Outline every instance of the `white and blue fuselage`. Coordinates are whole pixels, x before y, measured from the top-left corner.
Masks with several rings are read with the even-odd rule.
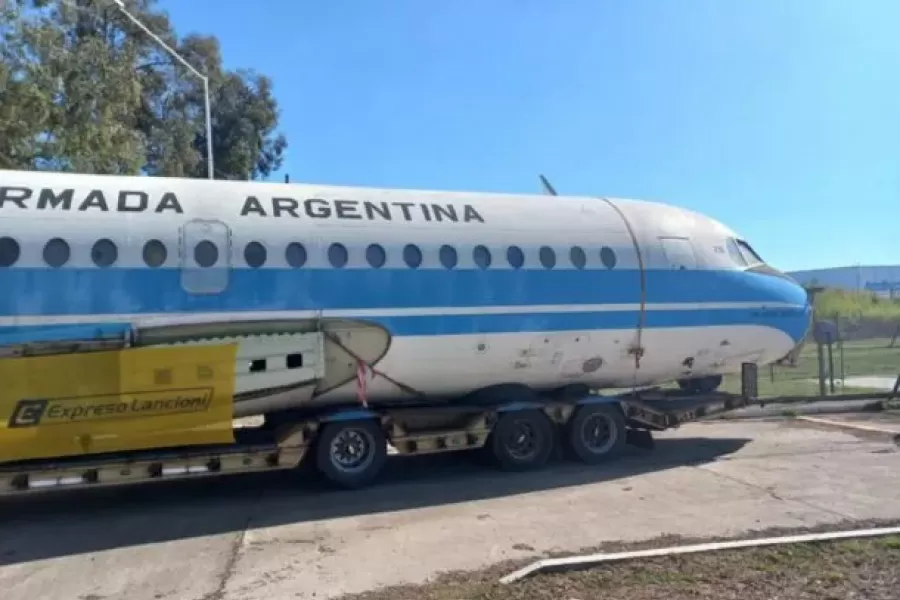
[[[426,395],[450,397],[509,382],[543,390],[578,383],[598,388],[639,386],[738,372],[742,362],[768,363],[780,359],[805,338],[811,314],[805,289],[766,265],[741,237],[723,224],[691,211],[658,203],[591,197],[509,195],[0,171],[0,348],[105,335],[148,326],[266,321],[347,323],[378,328],[385,340],[379,350],[365,350],[379,371]],[[316,391],[319,400],[339,402],[356,396],[356,379],[343,376]],[[385,378],[374,378],[366,389],[370,399],[395,397],[398,388]]]

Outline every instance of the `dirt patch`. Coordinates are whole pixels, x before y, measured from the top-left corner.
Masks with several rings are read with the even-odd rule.
[[[812,543],[635,560],[600,566],[586,570],[536,575],[506,586],[497,583],[499,578],[532,561],[518,561],[471,573],[449,573],[426,585],[392,587],[341,598],[345,600],[592,600],[627,598],[631,600],[767,600],[778,597],[796,600],[860,598],[871,600],[896,600],[900,582],[900,535],[878,538]],[[676,536],[667,536],[637,544],[612,543],[588,550],[608,552],[643,549],[726,539],[687,540]],[[892,526],[897,523],[873,522],[855,523],[801,530],[780,529],[755,532],[741,538],[756,538],[823,531]]]

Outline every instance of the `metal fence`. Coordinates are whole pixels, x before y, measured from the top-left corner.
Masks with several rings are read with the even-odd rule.
[[[813,326],[802,349],[780,363],[760,368],[758,382],[759,398],[771,398],[781,396],[831,396],[891,392],[900,374],[900,320],[858,319],[819,319]],[[728,391],[740,392],[740,376],[728,377],[723,387]]]

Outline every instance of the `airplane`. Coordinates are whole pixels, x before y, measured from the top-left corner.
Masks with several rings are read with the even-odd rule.
[[[691,393],[711,393],[744,363],[771,364],[802,345],[811,324],[811,307],[805,288],[764,261],[747,240],[721,222],[690,210],[658,202],[603,197],[482,193],[16,171],[0,171],[0,357],[105,349],[120,344],[155,346],[216,344],[226,340],[238,344],[235,417],[266,414],[298,407],[328,406],[358,402],[362,385],[367,403],[498,401],[575,386],[600,390],[676,383]],[[327,333],[323,346],[307,341],[310,330]]]

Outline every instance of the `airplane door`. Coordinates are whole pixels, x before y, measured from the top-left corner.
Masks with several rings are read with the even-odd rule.
[[[224,291],[228,286],[230,274],[231,246],[231,233],[228,226],[218,220],[191,220],[182,227],[181,282],[183,288],[191,294],[215,294]]]
[[[698,265],[691,241],[687,238],[677,237],[660,237],[659,239],[670,268],[674,270],[682,270],[686,269],[691,270],[696,269]]]

